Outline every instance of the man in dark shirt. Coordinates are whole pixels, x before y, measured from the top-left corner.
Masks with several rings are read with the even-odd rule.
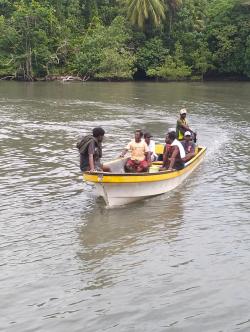
[[[186,131],[190,131],[193,136],[195,136],[194,137],[196,141],[196,133],[190,129],[186,116],[187,114],[187,110],[184,108],[180,110],[180,117],[177,121],[176,127],[177,139],[180,141],[184,140],[184,134]]]
[[[102,143],[104,136],[105,132],[101,127],[93,128],[92,135],[88,135],[82,138],[80,142],[76,144],[78,149],[79,149],[80,157],[80,167],[81,171],[98,171],[103,170],[104,172],[108,172],[110,171],[109,167],[102,165],[100,160],[102,156]]]
[[[190,131],[186,131],[184,134],[184,141],[181,142],[184,148],[186,155],[184,158],[181,159],[185,162],[186,162],[192,159],[195,155],[195,144],[192,140],[192,136]]]

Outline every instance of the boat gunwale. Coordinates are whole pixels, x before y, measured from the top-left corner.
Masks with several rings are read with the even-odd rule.
[[[180,170],[174,170],[170,171],[168,170],[160,171],[153,173],[146,172],[140,173],[116,173],[104,172],[100,171],[94,172],[87,171],[83,173],[83,177],[87,177],[84,181],[95,183],[117,183],[117,181],[104,181],[109,177],[110,177],[114,180],[122,177],[125,181],[118,181],[120,183],[128,183],[144,182],[143,180],[139,181],[135,180],[130,182],[126,180],[128,180],[128,178],[141,177],[145,178],[146,182],[148,182],[146,178],[150,176],[152,180],[149,182],[159,181],[170,179],[174,178],[184,173],[204,154],[207,148],[203,146],[199,146],[200,150],[189,162],[187,162],[184,168]],[[158,178],[165,175],[169,175],[170,177]],[[157,164],[157,162],[153,164]]]

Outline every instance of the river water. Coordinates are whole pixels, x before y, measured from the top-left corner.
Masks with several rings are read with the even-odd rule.
[[[250,238],[249,203],[249,157],[250,83],[67,83],[33,83],[0,82],[0,263],[0,330],[15,332],[54,331],[88,332],[107,331],[113,332],[208,331],[250,331]],[[107,131],[104,146],[104,160],[116,157],[133,135],[134,128],[149,129],[157,142],[163,142],[167,128],[174,126],[181,107],[187,107],[189,121],[199,134],[199,142],[209,147],[205,160],[180,187],[170,193],[121,208],[107,209],[101,198],[96,197],[92,186],[82,182],[75,145],[78,136],[89,132],[95,126],[101,125]]]

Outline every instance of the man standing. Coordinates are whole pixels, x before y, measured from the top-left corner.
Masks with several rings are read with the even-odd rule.
[[[135,134],[135,139],[130,142],[121,154],[120,157],[124,157],[127,152],[130,151],[131,155],[131,156],[128,160],[125,166],[126,171],[131,172],[147,172],[149,167],[151,163],[150,154],[148,146],[142,138],[141,135],[141,131],[136,129]]]
[[[109,172],[110,171],[109,167],[105,166],[101,164],[100,160],[102,156],[102,143],[105,133],[105,132],[102,127],[97,127],[92,130],[92,135],[88,135],[82,138],[80,142],[77,143],[77,148],[79,149],[80,157],[80,167],[81,171],[99,171],[101,170],[105,172]]]
[[[186,131],[184,134],[184,141],[181,142],[184,148],[186,156],[183,158],[181,159],[185,162],[186,162],[192,159],[195,155],[195,144],[192,140],[191,132],[190,131]]]
[[[196,139],[196,134],[190,129],[186,118],[187,112],[188,111],[184,108],[180,110],[180,117],[177,121],[176,128],[177,139],[179,140],[183,140],[184,138],[184,134],[186,131],[190,131],[193,136],[194,134],[194,139]]]

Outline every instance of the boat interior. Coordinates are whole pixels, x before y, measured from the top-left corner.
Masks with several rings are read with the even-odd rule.
[[[111,173],[120,174],[133,174],[131,173],[126,173],[125,170],[125,165],[128,159],[129,158],[121,158],[106,163],[104,164],[110,167]],[[162,164],[163,151],[164,147],[163,145],[156,145],[156,153],[158,156],[159,161],[153,162],[152,165],[149,170],[149,173],[158,173],[159,171],[159,169]],[[196,152],[196,156],[203,148],[201,147],[197,147]],[[184,165],[187,166],[193,161],[195,157],[189,161]]]

